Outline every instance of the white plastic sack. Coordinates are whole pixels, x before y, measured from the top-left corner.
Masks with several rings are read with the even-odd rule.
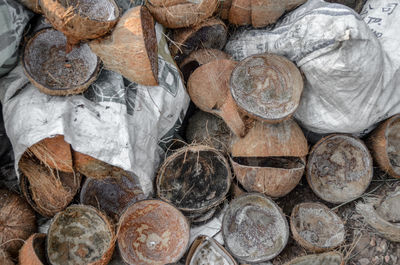
[[[275,26],[259,30],[240,30],[231,37],[226,46],[225,51],[232,55],[236,60],[241,60],[248,56],[259,53],[267,52],[279,54],[285,56],[296,63],[306,77],[304,90],[300,104],[295,116],[306,129],[318,133],[331,133],[336,132],[365,134],[378,122],[392,115],[400,112],[400,94],[396,86],[400,84],[399,74],[400,56],[397,52],[400,42],[400,0],[371,0],[367,2],[362,13],[365,21],[353,10],[343,5],[327,3],[321,0],[310,0],[284,17]]]

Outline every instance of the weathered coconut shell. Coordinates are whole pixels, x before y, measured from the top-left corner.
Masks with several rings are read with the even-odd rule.
[[[202,0],[198,1],[180,0],[173,1],[167,0],[149,0],[145,3],[147,7],[152,14],[156,21],[168,28],[179,28],[190,27],[196,25],[200,23],[211,16],[218,7],[218,0]]]
[[[326,137],[317,142],[312,149],[309,156],[306,172],[307,180],[314,193],[323,200],[333,203],[343,203],[357,198],[363,194],[368,187],[373,176],[373,166],[372,159],[367,148],[362,141],[352,136],[339,134],[334,134]]]
[[[22,265],[44,265],[48,264],[46,258],[45,246],[46,234],[32,234],[24,244],[20,251],[19,256],[19,264]]]
[[[229,12],[228,18],[230,23],[236,25],[250,25],[251,23],[251,1],[249,0],[232,0],[231,6]]]
[[[8,253],[5,251],[3,250],[5,249],[0,248],[0,264],[5,265],[15,265],[15,264],[12,260]],[[22,263],[21,265],[23,265]]]
[[[229,91],[229,80],[232,72],[236,65],[236,61],[221,59],[212,61],[197,68],[191,75],[188,81],[188,92],[192,101],[203,111],[215,114],[221,117],[235,134],[239,136],[244,136],[246,133],[246,128],[235,103]]]
[[[297,258],[293,259],[284,265],[345,265],[345,261],[342,254],[339,252],[329,252],[321,254],[316,254],[304,256]]]
[[[22,60],[22,64],[25,72],[30,81],[43,93],[51,95],[65,95],[78,94],[83,92],[88,88],[90,84],[96,80],[100,65],[100,61],[94,53],[92,52],[87,44],[82,44],[74,48],[67,54],[65,51],[67,45],[65,36],[62,33],[51,28],[46,28],[36,33],[27,43],[25,47]]]
[[[198,236],[193,243],[187,255],[186,261],[185,265],[211,264],[214,265],[239,265],[233,258],[217,241],[212,238],[205,236]]]
[[[114,26],[118,20],[120,13],[119,9],[114,0],[99,0],[95,1],[89,0],[40,0],[39,3],[44,15],[53,26],[56,29],[64,33],[68,40],[69,50],[72,45],[76,45],[82,40],[96,39],[108,33]]]
[[[369,138],[367,142],[372,152],[372,154],[379,167],[388,173],[393,177],[400,178],[400,115],[395,115],[387,120],[378,127],[372,134]]]
[[[69,173],[60,171],[56,171],[42,164],[36,158],[25,155],[21,157],[19,164],[19,168],[23,174],[20,174],[20,184],[21,190],[29,204],[30,204],[34,210],[46,217],[51,217],[68,206],[72,201],[75,195],[80,187],[81,177],[80,173]]]
[[[73,153],[73,159],[74,165],[77,171],[88,177],[96,179],[104,179],[112,175],[112,173],[114,169],[114,167],[107,163],[94,158],[88,155],[75,151]]]
[[[284,57],[277,55],[267,53],[250,56],[238,63],[232,73],[230,81],[230,88],[232,96],[240,109],[251,117],[257,119],[271,123],[275,123],[280,122],[291,117],[298,107],[303,89],[303,79],[299,70],[293,63]]]
[[[25,6],[36,13],[41,14],[42,14],[42,12],[39,4],[39,0],[19,0],[19,2],[20,2]]]
[[[50,167],[54,169],[72,173],[74,171],[72,163],[72,156],[71,147],[68,143],[64,141],[64,135],[57,135],[51,138],[46,138],[35,144],[28,149],[41,161],[41,162]]]
[[[158,83],[158,46],[153,18],[147,9],[142,6],[137,6],[129,10],[123,15],[111,34],[105,38],[93,40],[89,43],[90,47],[102,60],[106,68],[121,74],[126,78],[133,82],[148,86],[156,86]]]
[[[158,200],[143,200],[128,207],[121,217],[118,230],[118,245],[122,259],[128,264],[155,265],[162,265],[178,261],[186,251],[189,243],[189,232],[190,228],[186,219],[181,212],[168,203]]]
[[[114,229],[107,217],[93,207],[81,205],[73,205],[59,213],[53,218],[50,226],[48,232],[46,244],[48,259],[52,265],[105,265],[109,263],[113,253],[116,239]]]
[[[390,192],[387,196],[383,197],[381,201],[375,208],[377,213],[384,219],[389,222],[398,223],[400,222],[400,183],[398,183],[398,185],[395,191],[394,192]]]
[[[80,202],[86,205],[90,205],[101,210],[114,220],[118,222],[119,218],[126,206],[139,200],[145,199],[145,196],[141,188],[137,177],[134,175],[114,166],[114,169],[109,177],[101,180],[91,178],[87,178],[81,189],[80,198]]]
[[[343,243],[345,239],[345,233],[344,224],[339,216],[338,216],[326,206],[320,203],[302,203],[295,206],[290,217],[290,226],[294,238],[301,246],[310,251],[317,252],[324,252],[337,247]]]
[[[289,235],[289,230],[287,221],[281,209],[270,199],[258,193],[250,193],[239,197],[233,200],[230,204],[224,216],[222,224],[222,232],[226,248],[236,259],[246,262],[253,263],[271,260],[279,254],[285,247],[287,243]]]
[[[18,252],[26,239],[37,230],[35,213],[24,199],[16,194],[7,190],[1,189],[0,192],[0,242],[2,249],[14,257],[18,255]]]

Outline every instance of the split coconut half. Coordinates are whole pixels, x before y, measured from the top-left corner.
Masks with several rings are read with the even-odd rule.
[[[343,255],[339,252],[328,252],[323,254],[315,255],[309,255],[297,258],[296,258],[285,264],[286,265],[345,265],[345,261]]]
[[[46,259],[45,244],[46,238],[46,234],[32,234],[24,244],[20,251],[19,256],[19,264],[22,265],[44,265],[48,264]]]

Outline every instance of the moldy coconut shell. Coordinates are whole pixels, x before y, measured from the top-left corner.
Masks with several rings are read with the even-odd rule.
[[[89,44],[91,48],[102,60],[106,68],[121,74],[126,78],[133,82],[148,86],[156,86],[158,83],[158,46],[153,18],[146,7],[139,6],[131,9],[126,12],[119,21],[111,34],[102,39],[93,40]]]
[[[94,158],[88,155],[75,151],[73,153],[73,159],[74,165],[77,170],[78,171],[87,177],[98,179],[104,179],[112,175],[112,173],[114,169],[114,167],[109,164]]]
[[[315,255],[309,255],[296,258],[285,264],[286,265],[311,265],[309,264],[316,265],[345,265],[345,261],[342,254],[339,252],[328,252],[323,254]]]
[[[46,234],[32,234],[24,244],[20,251],[19,256],[19,264],[22,265],[47,265],[45,249],[45,244]]]

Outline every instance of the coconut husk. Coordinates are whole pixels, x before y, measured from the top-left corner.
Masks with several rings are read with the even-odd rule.
[[[191,99],[197,107],[206,112],[212,113],[221,117],[234,133],[239,136],[244,136],[246,133],[246,126],[231,95],[229,88],[229,80],[232,72],[236,65],[236,62],[229,60],[223,60],[221,59],[212,61],[197,68],[191,75],[188,81],[188,92]]]
[[[376,129],[374,131],[368,139],[367,142],[368,145],[371,150],[373,156],[379,167],[393,177],[400,178],[400,115],[395,115],[384,122]]]
[[[148,86],[156,86],[158,83],[158,46],[153,18],[147,9],[142,6],[138,6],[129,10],[123,15],[111,34],[104,38],[91,41],[89,45],[93,51],[100,57],[103,62],[105,67],[121,74],[126,78],[133,82]]]
[[[64,135],[57,135],[51,138],[46,138],[35,144],[29,148],[29,151],[33,153],[42,163],[54,169],[66,172],[73,173],[74,171],[72,163],[72,154],[70,145],[64,141]]]
[[[292,260],[287,263],[284,264],[286,265],[311,265],[309,264],[318,265],[345,265],[345,260],[343,256],[340,252],[326,252],[328,253],[308,255],[296,258]]]
[[[64,33],[67,38],[68,45],[67,52],[71,50],[72,46],[78,44],[80,41],[94,39],[98,38],[110,32],[118,20],[120,13],[118,6],[113,0],[101,0],[97,1],[85,0],[40,0],[40,6],[44,15],[53,26],[56,29]]]
[[[83,44],[72,48],[70,54],[65,52],[67,45],[65,36],[62,33],[51,28],[46,28],[37,32],[34,36],[30,38],[25,47],[22,58],[22,64],[25,72],[28,78],[32,83],[36,87],[43,93],[51,95],[58,96],[77,94],[84,92],[97,78],[100,68],[100,61],[94,53],[92,52],[87,44]]]
[[[195,2],[191,1],[172,1],[148,0],[145,4],[157,22],[165,26],[165,27],[174,29],[177,28],[191,27],[200,23],[211,16],[216,10],[218,6],[218,0],[203,0]]]
[[[242,26],[251,24],[251,1],[247,0],[232,0],[231,6],[230,8],[228,17],[231,24]]]
[[[113,254],[115,245],[116,237],[113,225],[106,216],[94,207],[81,205],[72,205],[62,212],[58,213],[52,220],[48,232],[46,244],[46,249],[49,262],[53,265],[73,265],[77,264],[98,265],[105,265],[109,263]]]
[[[88,155],[75,151],[73,151],[73,160],[76,170],[87,177],[93,178],[96,179],[103,179],[107,178],[113,174],[114,167],[111,165],[107,163],[94,158]]]
[[[46,265],[48,264],[46,258],[45,246],[46,234],[32,234],[24,244],[20,251],[19,256],[19,264],[22,265]]]
[[[28,202],[35,211],[46,217],[51,217],[66,208],[72,201],[75,195],[80,187],[81,177],[79,173],[69,173],[60,171],[56,171],[40,163],[40,161],[33,157],[26,154],[21,157],[19,164],[19,168],[22,174],[20,174],[20,184],[21,190]]]
[[[290,225],[293,237],[301,246],[310,251],[315,252],[325,252],[341,245],[345,239],[345,234],[344,224],[340,217],[338,216],[326,206],[320,203],[302,203],[294,206],[290,219]]]
[[[0,243],[1,247],[13,257],[17,257],[19,251],[26,239],[37,230],[36,219],[34,212],[27,202],[23,198],[16,194],[7,190],[1,189],[0,192],[0,232],[1,230]]]
[[[117,241],[121,256],[123,261],[128,264],[155,265],[162,265],[176,262],[183,256],[187,249],[189,242],[189,235],[190,227],[188,222],[182,213],[177,209],[168,203],[158,200],[143,200],[129,206],[125,211],[121,217],[118,228],[118,239]]]
[[[15,265],[15,264],[8,253],[5,251],[3,250],[5,249],[0,248],[0,264],[5,265]],[[21,265],[23,265],[22,263]]]
[[[220,18],[224,20],[228,20],[229,16],[229,11],[231,8],[232,4],[232,0],[222,0],[224,1],[220,1],[220,2],[217,14],[218,14]]]
[[[42,12],[39,4],[39,0],[19,0],[19,2],[20,2],[26,7],[35,12],[35,13],[42,14]]]

